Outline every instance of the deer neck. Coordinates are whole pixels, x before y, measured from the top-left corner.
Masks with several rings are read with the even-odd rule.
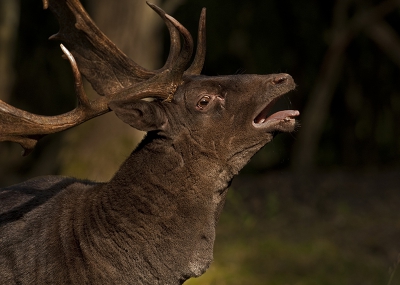
[[[132,254],[149,250],[146,257],[152,261],[146,264],[153,264],[171,274],[177,274],[181,277],[200,276],[208,267],[212,260],[215,228],[224,203],[229,183],[233,176],[213,152],[199,148],[195,141],[187,136],[173,141],[169,141],[147,138],[129,157],[105,188],[108,194],[104,196],[112,204],[110,212],[106,216],[110,217],[115,216],[115,221],[123,219],[124,223],[118,224],[124,234],[129,233],[127,241],[132,240]]]
[[[189,133],[186,133],[174,139],[167,139],[153,138],[151,135],[145,138],[131,154],[108,184],[108,187],[117,189],[124,188],[128,188],[130,192],[135,193],[140,192],[142,188],[150,187],[150,192],[158,195],[162,195],[163,189],[168,193],[179,196],[197,193],[196,195],[212,196],[213,190],[219,191],[225,189],[234,176],[238,172],[236,168],[230,166],[226,159],[222,158],[214,147],[204,147],[205,143],[196,141]]]

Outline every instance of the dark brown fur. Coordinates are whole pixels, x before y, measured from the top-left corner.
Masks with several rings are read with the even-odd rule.
[[[178,89],[172,102],[117,101],[109,105],[122,120],[137,128],[148,131],[147,136],[125,162],[109,183],[97,183],[56,176],[38,178],[3,189],[0,193],[0,284],[181,284],[189,277],[202,275],[212,261],[216,226],[226,195],[231,180],[256,152],[273,138],[273,133],[294,130],[294,119],[275,120],[262,127],[255,127],[253,121],[257,114],[274,99],[294,88],[294,82],[288,74],[264,75],[240,75],[213,77],[197,76],[187,77]],[[198,102],[204,95],[212,99],[203,109],[199,108]]]

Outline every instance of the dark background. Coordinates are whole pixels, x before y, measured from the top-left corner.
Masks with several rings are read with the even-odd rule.
[[[390,284],[400,284],[398,271],[391,282],[389,270],[396,263],[400,248],[399,194],[400,138],[400,5],[393,1],[351,0],[324,1],[310,0],[254,0],[240,1],[190,0],[171,5],[170,1],[157,1],[161,7],[171,7],[171,14],[196,35],[199,14],[202,7],[207,7],[207,56],[203,73],[207,75],[246,73],[264,74],[285,72],[291,74],[298,85],[296,89],[281,99],[279,108],[300,109],[300,128],[292,134],[281,134],[257,154],[234,183],[220,224],[216,250],[216,261],[210,271],[197,284]],[[46,39],[58,30],[58,25],[49,11],[43,11],[40,2],[22,0],[18,9],[19,20],[9,58],[12,80],[8,92],[0,95],[2,99],[20,108],[41,114],[54,115],[71,110],[75,105],[72,76],[68,64],[60,58],[59,44]],[[20,146],[1,142],[0,186],[5,186],[37,175],[50,174],[85,175],[87,168],[99,173],[92,167],[71,162],[81,158],[100,141],[111,140],[109,144],[88,157],[103,168],[122,162],[134,144],[93,130],[91,139],[81,133],[70,135],[73,130],[41,139],[36,150],[26,158],[19,157]],[[150,45],[165,47],[156,54],[159,65],[168,53],[168,34],[161,21]],[[145,5],[140,1],[88,1],[83,1],[91,14],[102,5],[111,13],[113,5]],[[109,21],[100,25],[102,19],[98,15],[99,26],[117,34],[137,28]],[[113,150],[127,148],[113,159]],[[124,37],[135,48],[135,38]],[[142,56],[131,56],[139,62]]]

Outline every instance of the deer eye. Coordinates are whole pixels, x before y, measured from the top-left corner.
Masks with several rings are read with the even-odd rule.
[[[207,106],[211,101],[211,97],[209,96],[204,96],[198,101],[197,106],[197,108],[201,110]]]

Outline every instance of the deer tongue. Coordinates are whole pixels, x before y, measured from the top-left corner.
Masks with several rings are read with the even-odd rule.
[[[267,117],[267,113],[269,108],[268,107],[262,111],[254,120],[255,123],[258,124],[262,124],[267,121],[277,120],[281,120],[290,119],[294,117],[299,116],[299,111],[295,110],[287,110],[279,111]]]
[[[295,110],[284,110],[275,113],[271,115],[267,118],[266,117],[267,122],[269,120],[283,120],[287,118],[291,118],[295,117],[299,115],[299,111]]]

